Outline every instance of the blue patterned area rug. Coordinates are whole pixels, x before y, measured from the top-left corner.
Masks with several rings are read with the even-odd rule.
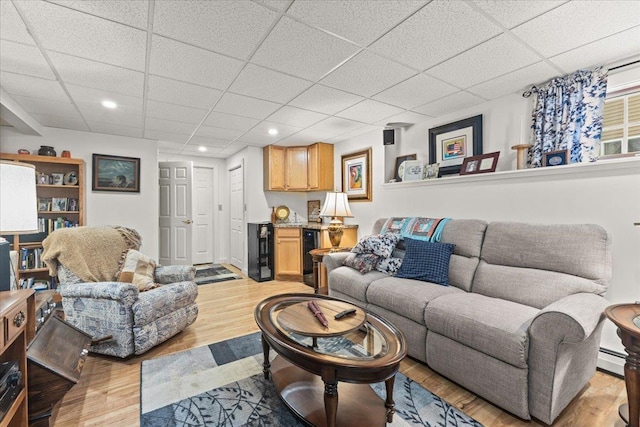
[[[220,264],[208,264],[196,266],[196,271],[195,282],[199,285],[208,284],[217,282],[238,279],[242,278],[241,277]]]
[[[143,361],[141,371],[141,426],[186,427],[203,426],[306,426],[281,401],[271,381],[263,379],[262,368],[262,346],[259,332],[229,340],[149,360]],[[399,372],[395,380],[394,394],[396,413],[390,426],[483,426]],[[386,395],[384,383],[371,385],[376,392],[383,400]],[[270,354],[275,357],[274,350]]]

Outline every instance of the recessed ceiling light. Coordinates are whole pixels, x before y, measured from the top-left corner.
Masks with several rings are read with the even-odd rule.
[[[117,108],[117,104],[114,102],[109,100],[105,100],[100,104],[103,106],[110,109],[114,109]]]
[[[271,135],[277,135],[279,130],[271,128],[273,129],[269,129],[268,133]]]
[[[203,152],[207,151],[207,148],[205,146],[201,146],[197,149],[201,152]]]

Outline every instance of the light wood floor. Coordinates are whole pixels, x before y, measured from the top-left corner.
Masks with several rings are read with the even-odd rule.
[[[300,283],[275,281],[258,283],[247,278],[200,286],[198,300],[199,316],[195,323],[181,333],[139,357],[123,360],[91,355],[87,359],[79,382],[67,394],[54,414],[54,426],[139,426],[139,405],[140,367],[142,361],[160,356],[258,331],[253,316],[254,307],[263,299],[274,294],[290,292],[312,292],[312,288]],[[617,414],[617,407],[626,401],[626,393],[623,380],[598,371],[583,393],[571,403],[556,421],[555,426],[603,426],[624,427]],[[523,421],[507,413],[433,372],[423,364],[407,357],[401,364],[401,372],[408,376],[486,426],[541,426],[545,424],[534,421]]]

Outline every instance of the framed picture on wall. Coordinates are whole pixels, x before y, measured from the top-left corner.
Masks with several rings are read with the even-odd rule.
[[[372,201],[371,176],[371,148],[366,150],[345,155],[342,155],[342,185],[343,191],[347,194],[349,201]]]
[[[140,158],[136,158],[98,154],[93,154],[92,171],[92,191],[140,192]]]
[[[460,173],[461,167],[465,158],[482,154],[482,114],[469,118],[429,129],[429,163],[440,163],[439,172],[440,175],[454,174]]]

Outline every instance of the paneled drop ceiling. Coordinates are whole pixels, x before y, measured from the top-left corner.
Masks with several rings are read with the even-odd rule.
[[[417,123],[512,93],[579,69],[637,59],[640,52],[640,1],[438,0],[352,0],[346,1],[284,0],[226,1],[112,0],[0,0],[0,84],[4,93],[44,126],[160,140],[160,151],[225,158],[248,146],[302,145],[317,141],[337,143],[394,122]],[[116,102],[119,108],[109,111],[99,104],[106,99]],[[200,145],[208,148],[204,153],[197,151]]]

